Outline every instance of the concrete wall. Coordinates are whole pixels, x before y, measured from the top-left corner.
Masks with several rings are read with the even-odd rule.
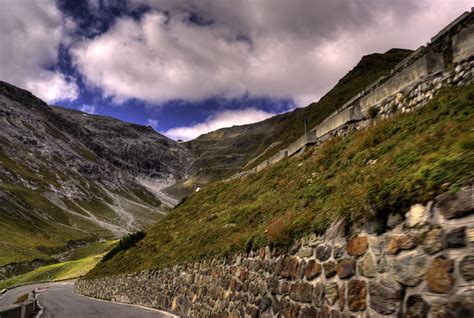
[[[264,161],[258,165],[257,164],[256,171],[256,172],[260,171],[269,166],[269,164],[268,160],[266,160]]]
[[[3,307],[0,307],[0,318],[28,318],[32,317],[35,312],[37,307],[36,300],[29,300],[23,303],[11,305]]]
[[[290,156],[294,154],[300,150],[307,145],[316,143],[317,139],[316,135],[314,131],[309,131],[287,147],[287,155]]]
[[[360,110],[360,106],[351,106],[330,117],[325,120],[315,128],[315,132],[318,139],[333,131],[351,122],[361,120],[363,117]]]
[[[361,98],[360,102],[362,114],[366,117],[368,117],[368,113],[370,108],[375,106],[389,96],[393,95],[418,81],[425,76],[438,72],[443,71],[444,67],[443,58],[441,54],[428,52],[419,58],[414,62],[405,68],[396,73],[382,84],[374,89],[374,90]]]
[[[216,258],[160,270],[150,270],[138,273],[93,280],[79,280],[75,286],[75,291],[88,296],[120,302],[138,304],[170,311],[183,317],[287,317],[291,318],[308,317],[472,317],[474,313],[474,220],[474,186],[466,185],[456,195],[445,193],[426,205],[418,204],[411,207],[404,220],[399,214],[390,215],[385,225],[368,224],[365,229],[353,229],[351,236],[346,236],[344,222],[337,222],[321,236],[311,235],[300,240],[291,248],[289,253],[282,253],[269,247],[224,258]],[[389,230],[381,234],[372,233],[375,226],[386,226]]]
[[[404,111],[423,104],[430,100],[435,92],[443,86],[455,84],[460,85],[465,85],[471,80],[472,76],[472,67],[468,60],[474,55],[474,39],[473,10],[466,12],[439,32],[426,47],[422,46],[394,67],[389,77],[382,77],[372,83],[343,105],[320,124],[288,146],[285,157],[278,153],[247,173],[252,173],[263,169],[281,160],[287,156],[291,156],[300,151],[309,144],[320,143],[325,141],[335,134],[345,134],[349,131],[365,126],[364,120],[369,119],[369,111],[370,107],[376,107],[381,115],[388,116],[390,112],[399,110]],[[445,50],[440,48],[440,43],[447,43],[452,46],[453,56],[453,62],[457,64],[455,71],[445,68],[443,55],[437,52]],[[245,173],[231,178],[247,175]],[[422,84],[427,83],[428,87]]]
[[[474,25],[471,25],[454,36],[452,40],[453,52],[453,62],[458,63],[463,60],[467,59],[474,55]]]
[[[268,160],[269,165],[275,164],[276,163],[288,157],[288,152],[285,148],[285,150],[283,150],[274,155],[270,158]]]

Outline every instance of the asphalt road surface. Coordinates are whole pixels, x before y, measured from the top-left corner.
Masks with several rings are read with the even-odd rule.
[[[20,287],[10,291],[0,299],[0,306],[11,304],[22,295],[38,288],[38,301],[43,308],[43,312],[40,318],[64,318],[89,317],[112,318],[162,318],[175,317],[167,313],[139,307],[116,303],[97,300],[90,298],[78,295],[72,292],[74,284],[73,280],[64,282],[35,284]]]

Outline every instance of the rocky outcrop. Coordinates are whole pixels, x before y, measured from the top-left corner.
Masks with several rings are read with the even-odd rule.
[[[0,268],[0,275],[9,276],[12,272],[23,271],[24,265],[36,258],[48,260],[55,250],[70,241],[94,240],[116,236],[145,227],[165,212],[158,199],[138,181],[144,179],[156,182],[171,179],[178,180],[184,178],[187,170],[187,152],[181,145],[155,132],[151,128],[124,122],[108,117],[92,115],[48,105],[28,92],[0,80],[0,232],[4,233],[0,266],[13,262],[20,263]]]
[[[474,315],[474,291],[472,287],[474,259],[474,241],[464,234],[474,227],[474,213],[458,213],[457,209],[470,210],[474,207],[474,197],[466,199],[465,193],[474,190],[474,185],[466,185],[457,193],[450,193],[450,206],[443,205],[445,194],[432,202],[414,206],[397,226],[379,235],[370,232],[353,230],[353,234],[347,238],[340,223],[334,225],[321,236],[311,235],[300,240],[290,252],[282,254],[268,247],[223,258],[217,258],[161,270],[152,270],[106,278],[77,281],[75,288],[76,292],[92,297],[159,308],[187,317],[355,317],[360,315],[374,317],[457,317]],[[450,243],[452,239],[447,233],[455,233],[455,244]],[[453,211],[447,219],[445,212],[446,207]],[[415,216],[424,220],[420,223],[412,222]],[[462,235],[463,245],[459,244]]]

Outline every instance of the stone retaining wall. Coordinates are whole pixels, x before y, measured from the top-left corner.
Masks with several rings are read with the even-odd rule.
[[[288,253],[282,254],[268,247],[224,258],[217,258],[161,270],[151,270],[95,280],[81,280],[76,283],[75,291],[88,296],[109,300],[143,305],[173,312],[184,317],[398,317],[474,317],[474,185],[469,185],[461,188],[457,194],[448,193],[438,196],[434,202],[414,205],[405,215],[390,215],[386,222],[387,232],[378,235],[373,232],[370,225],[348,237],[343,221],[337,222],[321,236],[312,235],[297,242]]]

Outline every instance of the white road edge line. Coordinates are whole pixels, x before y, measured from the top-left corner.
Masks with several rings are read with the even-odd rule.
[[[105,302],[109,303],[122,305],[127,306],[136,307],[152,311],[158,312],[165,315],[169,317],[178,318],[179,318],[179,316],[157,309],[140,305],[135,304],[131,304],[113,301],[109,301],[92,297],[87,296],[76,293],[74,290],[72,292],[76,295],[87,298],[97,301]]]
[[[41,309],[40,310],[36,315],[35,318],[40,318],[43,313],[44,309],[41,305],[37,296],[38,293],[37,292],[35,296],[36,300],[36,302],[37,306]]]

